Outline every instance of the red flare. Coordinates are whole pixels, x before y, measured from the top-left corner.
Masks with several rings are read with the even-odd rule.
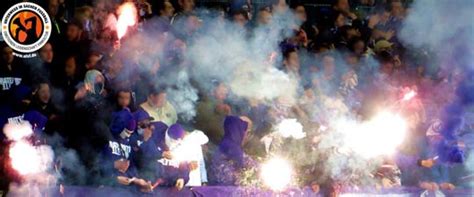
[[[126,34],[128,28],[134,26],[137,22],[137,10],[134,4],[130,2],[121,5],[118,9],[118,17],[116,25],[117,36],[119,40]]]

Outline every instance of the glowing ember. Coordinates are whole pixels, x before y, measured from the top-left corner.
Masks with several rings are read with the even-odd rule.
[[[402,100],[406,101],[410,100],[414,97],[415,97],[417,93],[413,90],[411,90],[404,95]]]
[[[306,135],[306,133],[304,133],[302,124],[300,123],[295,119],[284,119],[278,124],[276,128],[276,132],[277,132],[280,134],[285,138],[292,137],[295,139],[301,139],[305,137]]]
[[[285,189],[290,183],[292,178],[292,169],[289,163],[286,161],[280,158],[272,158],[272,159],[268,161],[262,165],[261,173],[261,177],[263,180],[264,184],[273,190],[277,191],[281,191]]]
[[[119,40],[125,35],[128,28],[135,25],[137,22],[137,12],[136,8],[134,4],[130,2],[121,5],[118,9],[118,17],[116,25],[117,36]]]
[[[363,123],[359,123],[346,121],[341,121],[337,126],[337,130],[345,135],[345,147],[367,158],[371,158],[383,155],[388,155],[392,154],[404,139],[407,128],[406,121],[398,115],[387,112],[381,112],[369,121]]]

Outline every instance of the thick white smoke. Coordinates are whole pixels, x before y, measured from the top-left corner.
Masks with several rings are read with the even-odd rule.
[[[175,108],[177,112],[179,118],[186,122],[192,120],[196,114],[195,106],[198,99],[197,89],[196,89],[190,84],[189,79],[188,73],[184,71],[180,71],[177,75],[175,81],[174,87],[167,90],[168,97]]]
[[[408,46],[422,47],[427,46],[431,47],[432,50],[440,51],[450,47],[449,43],[453,41],[458,42],[472,42],[474,37],[473,33],[474,21],[474,13],[472,10],[474,6],[474,2],[470,0],[444,1],[418,0],[411,5],[411,9],[408,16],[404,21],[403,26],[398,35],[401,40]]]
[[[122,40],[120,48],[114,58],[127,59],[136,63],[129,65],[125,65],[121,72],[125,79],[135,78],[126,73],[134,74],[138,72],[145,73],[154,73],[154,64],[158,61],[163,64],[159,67],[160,73],[151,83],[169,85],[169,98],[173,104],[182,120],[188,121],[194,118],[198,93],[197,89],[210,92],[216,80],[222,82],[229,86],[236,98],[254,99],[259,101],[268,103],[277,98],[283,97],[287,100],[295,100],[300,80],[278,69],[278,65],[269,62],[271,54],[280,53],[281,51],[279,44],[285,37],[290,36],[297,24],[293,13],[289,12],[276,14],[272,23],[262,27],[247,31],[228,20],[209,15],[210,10],[198,11],[199,27],[190,35],[182,36],[178,34],[188,32],[189,21],[185,23],[178,21],[174,24],[174,28],[181,31],[172,31],[163,33],[162,21],[154,19],[148,20],[139,29],[129,31]]]
[[[270,25],[247,31],[242,28],[237,26],[229,21],[218,22],[214,19],[203,19],[209,23],[217,25],[203,25],[205,28],[199,38],[188,48],[189,52],[188,56],[191,60],[193,65],[192,74],[204,88],[208,88],[210,79],[216,79],[224,82],[229,85],[232,91],[236,96],[248,99],[255,99],[265,101],[269,101],[282,96],[289,97],[293,99],[296,95],[298,85],[298,80],[293,78],[286,73],[276,69],[276,65],[272,65],[269,60],[274,52],[280,53],[279,42],[283,40],[284,36],[291,35],[284,32],[292,29],[296,24],[292,13],[275,13],[274,19]],[[289,20],[279,20],[279,18],[285,18]]]
[[[296,79],[292,78],[287,74],[273,67],[260,67],[257,65],[248,64],[244,62],[234,73],[230,82],[230,87],[233,93],[243,98],[254,99],[265,101],[271,101],[276,98],[283,97],[287,97],[293,101],[296,96],[297,87],[298,83]]]
[[[458,135],[459,130],[462,126],[462,121],[459,122],[451,121],[455,119],[463,119],[468,122],[471,122],[473,117],[467,116],[462,109],[467,109],[472,103],[472,93],[468,90],[472,88],[472,72],[474,69],[474,48],[472,44],[474,43],[474,1],[470,0],[442,1],[418,0],[413,3],[410,13],[406,19],[398,35],[400,39],[405,45],[413,47],[416,49],[423,48],[427,48],[436,55],[430,63],[430,66],[440,64],[441,68],[455,78],[461,78],[458,86],[454,92],[446,92],[440,88],[433,90],[443,94],[453,94],[449,105],[436,108],[447,109],[458,106],[460,110],[449,110],[441,111],[443,124],[453,127],[443,127],[441,132],[446,138],[450,138],[454,135]],[[467,158],[463,165],[470,175],[474,172],[474,163],[472,145],[467,145]],[[472,129],[461,136],[455,136],[466,144],[472,142]],[[469,184],[474,186],[474,179],[455,180],[462,185]]]

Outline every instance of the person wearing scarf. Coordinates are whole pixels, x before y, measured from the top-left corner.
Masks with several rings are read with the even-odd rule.
[[[134,161],[137,167],[138,172],[142,178],[152,181],[155,181],[156,161],[162,158],[163,152],[159,145],[161,139],[163,139],[164,134],[168,128],[168,126],[162,122],[156,122],[150,123],[153,119],[148,113],[141,109],[140,109],[133,113],[134,118],[137,123],[137,127],[136,130],[131,137],[132,148],[135,156]]]
[[[140,178],[138,178],[138,174],[132,158],[134,157],[130,141],[130,137],[133,133],[136,127],[136,123],[131,112],[130,112],[128,108],[123,109],[113,113],[110,129],[112,135],[108,142],[107,146],[104,148],[103,157],[103,168],[102,172],[105,176],[106,184],[116,186],[138,186],[139,191],[147,192],[151,191],[151,183]],[[130,189],[135,189],[135,187],[130,187]]]
[[[93,69],[86,72],[85,77],[83,83],[83,85],[79,88],[74,97],[74,100],[80,100],[80,99],[85,97],[88,95],[98,96],[102,96],[105,92],[104,87],[105,82],[105,78],[102,73],[97,70]]]

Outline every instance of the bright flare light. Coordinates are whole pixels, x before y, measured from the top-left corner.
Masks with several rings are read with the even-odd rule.
[[[277,191],[281,191],[285,189],[290,183],[292,178],[292,169],[290,165],[287,161],[280,158],[272,158],[272,159],[268,161],[262,165],[261,173],[261,177],[263,180],[264,184],[273,190]]]
[[[6,136],[9,140],[16,141],[18,141],[31,136],[33,133],[31,126],[28,122],[23,122],[20,124],[6,124],[4,128],[4,132]]]
[[[40,172],[40,162],[41,158],[39,156],[36,149],[25,141],[20,141],[13,144],[9,151],[9,155],[11,159],[11,162],[12,166],[16,171],[22,175],[36,173]]]
[[[209,141],[208,137],[201,131],[194,131],[189,134],[185,136],[180,145],[172,149],[171,153],[173,157],[173,160],[180,162],[193,161],[198,161],[201,159],[202,155],[202,151],[201,146],[205,144]]]
[[[26,175],[39,173],[46,172],[52,165],[54,158],[54,154],[52,150],[49,146],[34,146],[27,138],[33,135],[33,130],[32,132],[31,125],[27,122],[23,122],[19,124],[7,124],[4,129],[4,132],[8,139],[13,142],[9,148],[8,156],[10,160],[11,167],[21,175],[23,176]]]
[[[133,26],[137,23],[137,10],[134,4],[130,2],[126,3],[125,3],[118,8],[118,17],[116,25],[117,36],[119,40],[125,35],[128,28],[128,27]]]
[[[295,119],[283,119],[277,126],[276,131],[280,134],[285,138],[292,137],[295,139],[301,139],[305,137],[306,135],[306,133],[304,133],[302,124],[300,123]]]
[[[381,112],[369,121],[361,123],[342,121],[337,125],[337,130],[345,135],[344,144],[345,147],[361,155],[366,158],[371,158],[383,155],[389,155],[393,153],[399,145],[403,142],[407,129],[406,121],[398,115],[387,112]]]
[[[411,90],[405,94],[403,98],[404,102],[405,101],[411,100],[414,96],[415,97],[417,93],[415,92],[417,91]]]

